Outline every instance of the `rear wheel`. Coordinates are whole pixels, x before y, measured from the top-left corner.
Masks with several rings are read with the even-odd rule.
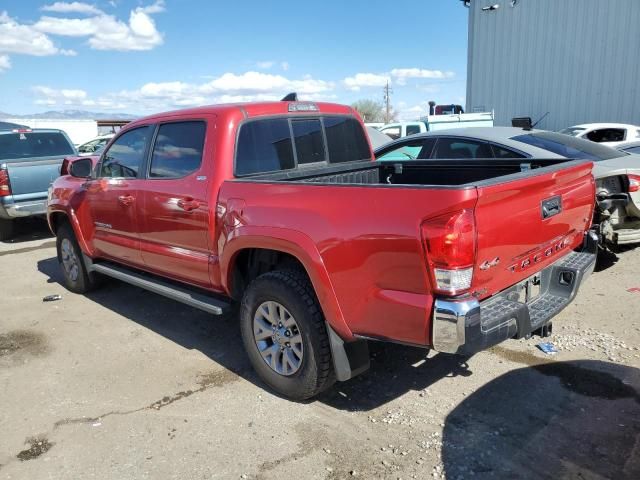
[[[310,282],[303,272],[286,270],[269,272],[257,278],[249,285],[242,299],[240,314],[242,338],[251,363],[262,380],[281,395],[296,400],[302,400],[315,396],[335,382],[328,336],[323,316]]]
[[[13,237],[14,231],[14,221],[9,219],[0,219],[0,241],[8,240]]]
[[[89,272],[83,259],[82,252],[78,244],[73,231],[69,224],[64,224],[56,232],[57,237],[56,239],[57,253],[64,279],[64,283],[67,289],[75,293],[85,293],[90,291],[96,287],[99,282],[95,273]]]

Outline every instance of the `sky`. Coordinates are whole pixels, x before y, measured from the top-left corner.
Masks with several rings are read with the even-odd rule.
[[[383,87],[388,80],[392,89],[391,102],[401,119],[415,119],[427,112],[428,102],[465,104],[468,12],[459,0],[380,1],[376,0],[273,1],[163,0],[98,0],[91,2],[70,1],[0,0],[0,111],[16,114],[72,109],[141,115],[198,105],[229,102],[278,99],[295,90],[300,99],[349,103],[362,99],[383,100]]]

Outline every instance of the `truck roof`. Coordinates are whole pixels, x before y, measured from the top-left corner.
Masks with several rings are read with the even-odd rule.
[[[124,128],[128,129],[134,126],[160,120],[169,117],[183,116],[196,117],[200,115],[216,115],[222,117],[239,114],[245,118],[274,115],[305,114],[313,113],[318,114],[331,114],[354,115],[355,111],[349,106],[332,103],[305,101],[272,101],[268,102],[252,102],[221,104],[212,105],[183,109],[159,113],[140,118],[127,124]],[[313,105],[317,108],[313,110],[301,110],[306,105]]]
[[[26,126],[19,125],[18,127],[12,128],[4,128],[0,127],[0,134],[23,133],[32,133],[53,132],[60,132],[64,133],[64,131],[60,129],[48,128],[33,128]]]

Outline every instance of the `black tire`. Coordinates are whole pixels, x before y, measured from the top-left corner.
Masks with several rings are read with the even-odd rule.
[[[86,293],[96,288],[99,282],[97,274],[88,271],[84,261],[82,252],[77,242],[74,232],[69,224],[64,224],[58,228],[56,235],[56,241],[57,255],[64,280],[64,284],[67,289],[75,293],[82,294]],[[77,273],[74,275],[66,268],[63,260],[66,253],[62,251],[66,241],[75,255],[77,269]]]
[[[304,400],[314,396],[333,385],[335,379],[328,335],[323,314],[317,300],[314,290],[305,273],[291,270],[278,270],[261,275],[252,282],[244,293],[240,307],[241,332],[245,349],[254,368],[261,379],[280,395],[293,400]],[[299,368],[295,373],[285,376],[272,369],[261,355],[254,335],[254,316],[263,302],[277,302],[286,308],[294,318],[301,335],[304,354]]]
[[[14,234],[14,221],[9,219],[4,219],[0,218],[0,241],[8,240],[12,238]]]

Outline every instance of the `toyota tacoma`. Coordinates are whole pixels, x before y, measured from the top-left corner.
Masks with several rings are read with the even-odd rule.
[[[48,204],[48,221],[57,238],[57,252],[67,289],[82,294],[99,285],[99,276],[107,275],[217,315],[238,304],[240,328],[247,355],[261,379],[281,395],[295,399],[311,398],[337,381],[345,381],[369,367],[368,341],[389,341],[468,356],[507,339],[549,332],[551,319],[574,298],[580,285],[594,267],[598,238],[590,232],[595,190],[590,161],[563,159],[530,159],[525,166],[505,159],[375,162],[361,119],[350,107],[333,104],[301,102],[289,96],[290,101],[209,106],[154,115],[131,122],[114,137],[98,159],[77,159],[62,166],[64,174],[51,185]]]

